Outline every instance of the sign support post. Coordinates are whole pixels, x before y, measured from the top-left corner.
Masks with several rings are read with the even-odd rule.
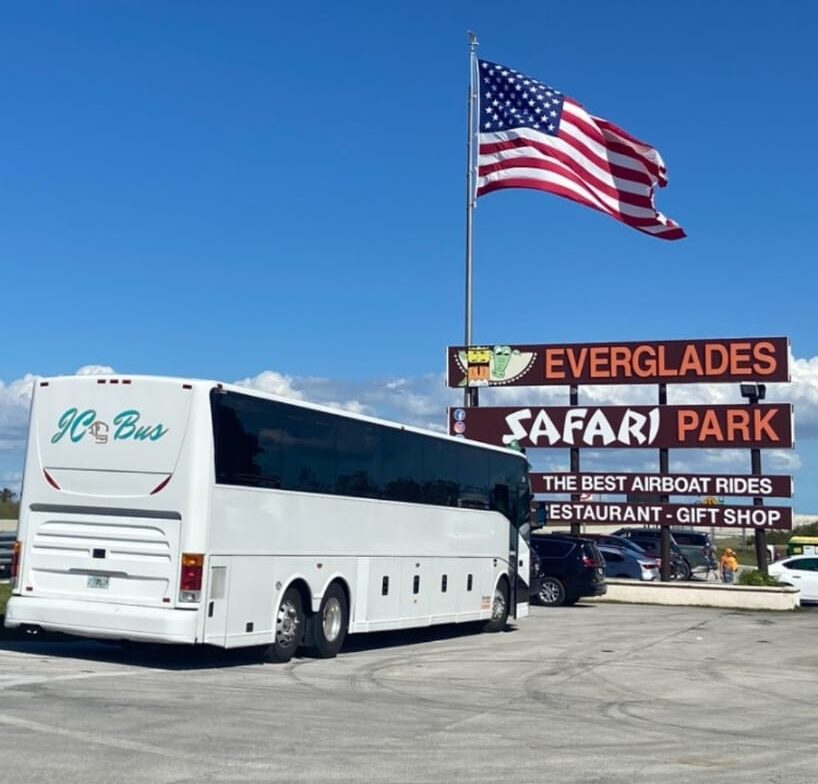
[[[578,473],[580,470],[580,451],[578,447],[572,447],[570,450],[570,469],[572,473]],[[578,406],[578,385],[571,385],[569,395],[570,406]],[[571,531],[572,535],[579,535],[581,530],[581,525],[578,523],[571,523]],[[581,497],[580,494],[576,493],[571,495],[572,502],[579,502]]]
[[[768,575],[767,541],[766,530],[762,528],[758,528],[755,533],[755,547],[757,566],[764,576]],[[747,399],[748,405],[752,406],[756,405],[765,398],[766,390],[766,384],[740,384],[741,395]],[[751,448],[751,474],[755,476],[761,475],[761,450],[757,448]],[[763,506],[763,497],[753,497],[753,506]]]
[[[661,581],[670,581],[671,548],[670,543],[671,536],[669,527],[663,526],[661,529],[660,552],[661,562]],[[660,448],[659,453],[659,471],[660,475],[665,475],[669,473],[669,450],[666,448]],[[659,406],[663,406],[667,405],[667,385],[663,383],[659,383],[659,389],[658,400]],[[660,503],[669,503],[669,495],[663,493],[660,497]]]

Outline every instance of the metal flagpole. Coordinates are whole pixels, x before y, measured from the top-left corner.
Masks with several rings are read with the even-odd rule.
[[[476,34],[469,31],[469,72],[467,138],[466,197],[466,248],[465,323],[465,345],[468,349],[472,342],[472,314],[473,246],[473,215],[476,198],[475,143],[475,113],[478,103],[477,59],[476,52],[478,44]],[[478,388],[466,386],[464,406],[478,406]]]

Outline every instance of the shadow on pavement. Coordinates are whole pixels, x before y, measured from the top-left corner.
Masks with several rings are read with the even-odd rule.
[[[0,636],[0,650],[43,656],[61,657],[167,670],[189,670],[222,668],[266,664],[263,645],[229,650],[203,645],[168,645],[143,643],[103,641],[46,632],[28,633],[2,629],[2,616],[0,616],[0,627],[6,636]],[[481,634],[481,625],[469,623],[435,626],[418,629],[349,635],[343,647],[342,653],[382,649],[427,643],[432,641],[449,640]],[[509,623],[503,633],[515,632],[516,628]],[[297,659],[309,658],[298,653]]]

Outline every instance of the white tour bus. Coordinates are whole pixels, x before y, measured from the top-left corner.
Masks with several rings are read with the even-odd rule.
[[[150,377],[76,376],[38,380],[33,396],[19,523],[6,625],[118,640],[207,644],[227,648],[268,644],[271,658],[286,662],[301,645],[317,656],[335,656],[348,633],[480,620],[491,632],[503,628],[509,615],[519,618],[528,615],[530,485],[526,457],[520,453],[215,382]]]

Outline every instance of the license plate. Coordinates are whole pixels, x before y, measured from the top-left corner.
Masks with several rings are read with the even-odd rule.
[[[109,586],[109,576],[93,575],[89,575],[87,581],[87,587],[98,589],[107,589]]]

